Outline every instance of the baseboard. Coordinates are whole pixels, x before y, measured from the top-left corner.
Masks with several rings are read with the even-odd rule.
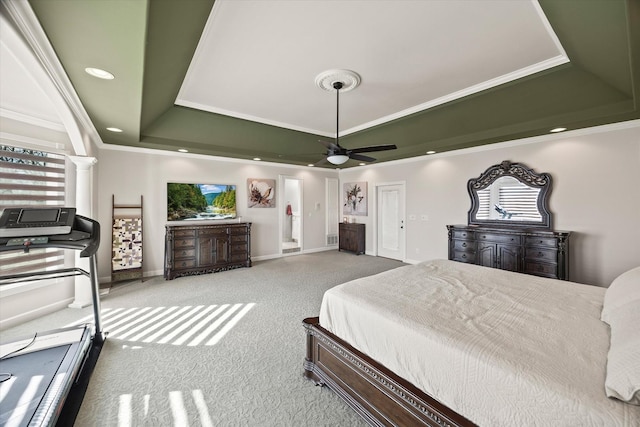
[[[161,270],[155,270],[153,271],[147,271],[143,272],[143,278],[145,279],[157,276],[163,276],[165,271]],[[99,277],[98,280],[100,284],[107,284],[111,283],[111,276],[102,276],[104,277]],[[138,279],[133,279],[136,280]]]
[[[36,309],[22,313],[12,317],[4,319],[0,319],[0,331],[38,318],[43,316],[66,308],[73,302],[74,298],[68,298],[45,306],[39,307]]]
[[[336,250],[339,248],[336,246],[330,246],[326,247],[317,248],[302,250],[298,252],[294,252],[286,254],[274,254],[259,256],[251,256],[252,261],[263,261],[273,259],[281,258],[285,256],[293,256],[302,254],[306,254],[322,252],[327,251]]]

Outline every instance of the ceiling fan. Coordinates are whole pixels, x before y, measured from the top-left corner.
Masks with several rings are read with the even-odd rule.
[[[327,148],[326,157],[316,164],[322,164],[327,161],[335,165],[339,165],[344,163],[351,159],[366,162],[372,162],[377,159],[360,154],[364,153],[397,149],[395,144],[372,146],[350,149],[340,146],[339,141],[339,91],[345,87],[345,83],[339,80],[335,80],[331,82],[331,86],[336,92],[336,137],[335,142],[318,141]],[[345,70],[331,70],[320,75],[316,80],[317,84],[324,89],[328,89],[327,85],[319,82],[325,76],[335,77],[336,72],[342,72],[347,74],[352,83],[349,90],[355,87],[359,82],[359,76],[351,71]]]

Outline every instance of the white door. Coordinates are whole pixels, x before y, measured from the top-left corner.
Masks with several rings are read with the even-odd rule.
[[[377,255],[383,257],[395,259],[403,261],[405,257],[405,188],[404,184],[377,185]]]

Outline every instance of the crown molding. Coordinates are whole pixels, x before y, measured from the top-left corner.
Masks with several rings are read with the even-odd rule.
[[[41,66],[60,96],[73,116],[74,120],[91,142],[100,147],[103,143],[88,115],[54,50],[32,9],[27,1],[11,0],[2,0],[2,11],[6,13],[14,25],[14,27],[24,40]],[[74,131],[65,126],[65,130],[71,134]],[[80,148],[74,145],[77,152]],[[86,147],[82,147],[85,152]]]
[[[0,117],[9,119],[25,123],[39,127],[48,129],[60,132],[66,132],[65,126],[60,123],[40,118],[27,114],[20,112],[15,111],[4,108],[0,108]]]
[[[357,169],[368,168],[380,168],[395,165],[419,162],[436,158],[451,157],[475,153],[502,149],[506,148],[546,142],[576,137],[581,136],[627,129],[640,128],[640,119],[636,119],[627,121],[567,131],[558,133],[554,133],[489,144],[473,147],[442,152],[429,155],[424,155],[403,159],[389,161],[376,164],[371,164],[353,167],[340,171],[346,173]]]

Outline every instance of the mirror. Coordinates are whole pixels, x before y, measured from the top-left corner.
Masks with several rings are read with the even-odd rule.
[[[552,181],[550,175],[546,173],[538,174],[531,169],[520,163],[512,163],[504,160],[501,164],[492,166],[477,178],[469,180],[467,185],[471,200],[471,207],[468,214],[468,225],[497,225],[502,227],[551,228],[551,214],[547,207]]]

